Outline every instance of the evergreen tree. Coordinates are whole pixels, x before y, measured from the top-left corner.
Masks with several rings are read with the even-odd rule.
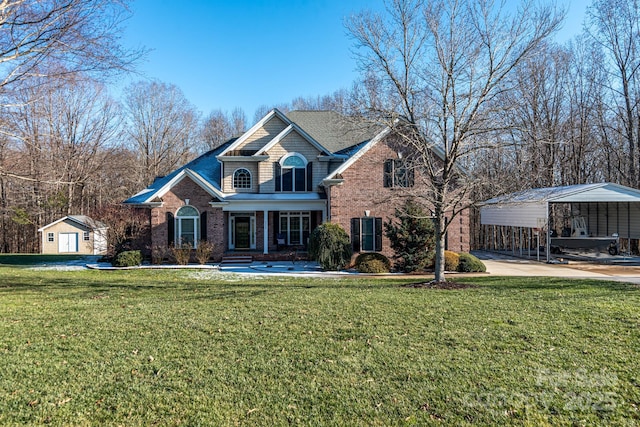
[[[434,256],[435,238],[433,219],[425,213],[423,207],[413,200],[408,199],[402,209],[395,208],[395,220],[392,219],[385,223],[385,235],[389,238],[391,247],[394,251],[395,268],[401,271],[410,272],[423,269],[429,265]]]
[[[316,228],[311,234],[309,245],[309,256],[313,259],[317,261],[324,270],[338,270],[343,268],[349,263],[352,253],[351,243],[348,235],[344,229],[337,224],[333,223],[324,223]]]

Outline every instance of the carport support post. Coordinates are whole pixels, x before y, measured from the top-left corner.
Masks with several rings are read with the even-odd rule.
[[[548,201],[546,203],[547,207],[546,210],[547,214],[546,227],[546,259],[547,263],[551,262],[550,261],[550,240],[551,236],[550,221],[550,205]]]
[[[521,258],[523,255],[523,246],[522,248],[523,241],[522,243],[523,237],[523,232],[522,227],[519,227],[519,254]]]

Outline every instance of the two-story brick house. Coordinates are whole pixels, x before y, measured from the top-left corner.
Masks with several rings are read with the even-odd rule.
[[[196,247],[201,240],[212,242],[216,248],[214,258],[219,259],[224,253],[235,252],[251,253],[255,258],[276,257],[281,249],[306,246],[311,231],[320,223],[328,221],[339,223],[351,236],[355,251],[378,251],[390,256],[392,252],[382,230],[382,222],[394,216],[394,208],[402,204],[398,187],[414,186],[413,173],[397,173],[402,170],[401,152],[394,150],[389,129],[378,128],[346,120],[338,114],[330,111],[293,111],[286,116],[275,108],[241,136],[201,156],[165,177],[159,178],[147,188],[123,202],[128,205],[149,208],[152,246],[168,246],[186,242]],[[465,251],[469,250],[468,217],[461,216],[460,227],[449,228],[448,245],[452,250]]]

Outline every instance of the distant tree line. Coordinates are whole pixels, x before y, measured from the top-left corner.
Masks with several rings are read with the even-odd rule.
[[[123,214],[120,202],[191,159],[242,133],[250,124],[241,108],[229,112],[214,110],[203,116],[174,84],[144,80],[129,85],[120,100],[113,99],[107,89],[113,77],[132,70],[144,52],[128,50],[119,44],[120,27],[129,14],[126,3],[119,0],[19,0],[0,4],[0,11],[5,19],[0,22],[0,170],[0,252],[38,252],[39,246],[38,228],[67,214],[86,214],[105,221],[124,237],[127,229],[138,228],[146,221],[144,216]],[[456,161],[473,179],[473,198],[480,201],[500,193],[535,187],[608,181],[640,188],[640,6],[634,0],[592,0],[583,32],[566,44],[555,43],[545,34],[532,52],[517,63],[483,105],[482,118],[492,124],[469,137]],[[376,119],[396,117],[403,101],[422,115],[434,109],[414,81],[406,81],[406,100],[393,94],[384,75],[363,66],[363,78],[352,86],[321,97],[297,98],[287,104],[262,106],[255,112],[254,123],[273,107],[283,110],[334,110],[347,115]],[[425,1],[396,0],[389,3],[401,19]],[[460,15],[468,22],[480,23],[472,7]],[[350,30],[355,33],[358,25],[376,24],[376,21],[353,21]],[[447,0],[428,2],[443,6]],[[122,225],[128,221],[135,222],[135,227]],[[477,37],[468,26],[469,37]]]

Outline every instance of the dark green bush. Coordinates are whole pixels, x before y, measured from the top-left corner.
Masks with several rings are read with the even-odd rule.
[[[360,263],[374,259],[383,262],[388,269],[392,268],[391,267],[391,263],[389,259],[384,255],[380,253],[376,252],[366,252],[358,255],[355,261],[356,268]]]
[[[370,259],[359,264],[356,268],[358,272],[363,273],[376,273],[374,274],[383,273],[388,273],[389,271],[385,263],[377,259]]]
[[[378,253],[361,253],[356,259],[355,263],[355,267],[359,272],[364,273],[386,273],[390,271],[391,264],[388,258],[382,254]]]
[[[459,256],[458,272],[486,272],[486,267],[483,262],[473,255],[466,253],[460,253]]]
[[[112,262],[112,265],[116,267],[126,267],[137,266],[142,263],[142,256],[141,251],[137,250],[131,251],[126,251],[118,253]]]
[[[349,236],[346,232],[340,225],[333,223],[324,223],[315,228],[310,237],[309,242],[309,254],[310,258],[318,262],[324,270],[338,270],[343,268],[349,263],[352,253],[352,249]]]

